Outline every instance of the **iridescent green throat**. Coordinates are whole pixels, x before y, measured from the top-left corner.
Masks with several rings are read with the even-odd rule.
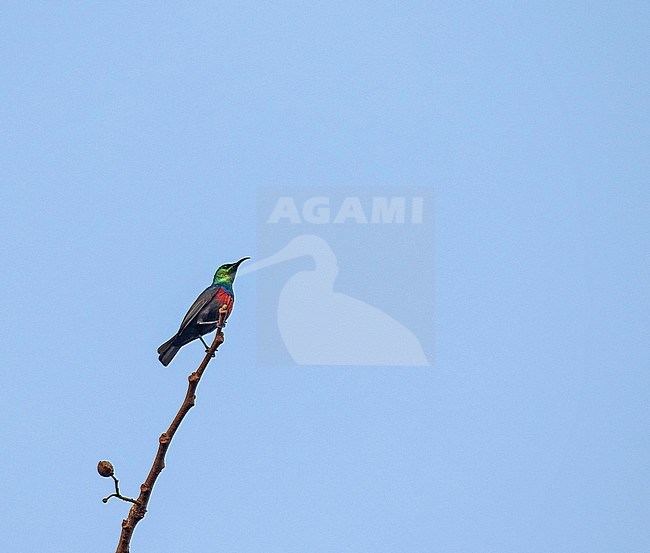
[[[231,289],[234,281],[234,275],[230,274],[227,269],[223,269],[219,268],[214,276],[213,285],[219,285],[225,287],[223,288]]]

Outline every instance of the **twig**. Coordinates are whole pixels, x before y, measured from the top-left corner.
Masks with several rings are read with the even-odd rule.
[[[111,497],[116,497],[124,501],[133,503],[137,503],[137,500],[123,496],[119,490],[119,482],[117,478],[113,474],[109,475],[113,478],[115,486],[115,493],[111,494],[108,496],[102,499],[102,503],[107,503]]]
[[[224,342],[223,330],[227,309],[224,305],[219,311],[219,315],[216,334],[212,343],[197,370],[188,376],[189,385],[184,400],[168,429],[160,436],[158,449],[150,471],[145,481],[140,487],[140,494],[136,500],[128,500],[134,503],[129,512],[127,518],[123,520],[121,533],[116,553],[130,553],[130,542],[135,528],[138,523],[145,515],[154,484],[165,466],[165,456],[172,439],[185,416],[195,404],[195,393],[204,371],[220,345]]]

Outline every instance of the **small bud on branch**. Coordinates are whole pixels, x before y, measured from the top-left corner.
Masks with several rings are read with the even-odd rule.
[[[114,475],[114,468],[112,464],[108,461],[100,461],[97,467],[98,473],[103,477],[110,477]]]

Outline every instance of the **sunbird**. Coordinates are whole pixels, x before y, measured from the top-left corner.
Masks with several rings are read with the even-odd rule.
[[[188,311],[183,320],[177,333],[158,348],[159,360],[165,367],[169,364],[181,347],[194,340],[200,339],[208,351],[208,346],[201,336],[213,332],[217,327],[220,308],[225,305],[227,309],[224,320],[228,318],[233,309],[234,301],[233,284],[239,265],[251,257],[245,257],[236,262],[222,265],[217,270],[214,276],[213,283],[200,294]]]

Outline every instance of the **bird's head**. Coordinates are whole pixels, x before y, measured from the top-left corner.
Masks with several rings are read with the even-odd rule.
[[[235,276],[237,272],[239,265],[244,261],[250,259],[250,257],[245,257],[236,262],[225,264],[220,266],[217,270],[214,276],[213,284],[226,283],[230,283],[234,282]]]

